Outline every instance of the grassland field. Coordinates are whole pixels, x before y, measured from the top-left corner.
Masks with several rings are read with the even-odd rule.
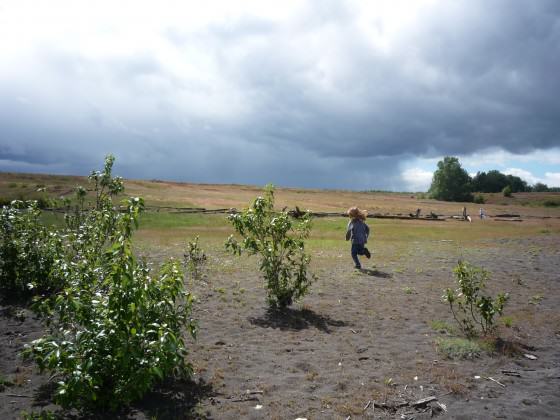
[[[560,260],[560,208],[543,204],[560,200],[560,193],[514,194],[512,198],[487,194],[484,207],[489,216],[506,213],[520,214],[522,222],[477,219],[479,204],[442,202],[426,199],[423,194],[311,190],[276,188],[277,207],[298,208],[341,213],[354,204],[372,213],[407,214],[421,208],[423,213],[459,215],[464,204],[473,218],[472,223],[455,220],[438,222],[370,218],[372,260],[364,260],[364,272],[353,271],[348,242],[344,241],[347,219],[341,217],[315,218],[307,247],[312,257],[311,270],[318,277],[307,296],[281,315],[267,311],[257,257],[235,257],[225,252],[224,241],[233,231],[225,214],[190,214],[151,210],[144,213],[135,237],[136,251],[156,264],[170,257],[182,259],[186,241],[198,236],[209,258],[203,281],[188,283],[198,298],[195,314],[201,328],[188,356],[195,368],[194,382],[155,392],[131,409],[131,418],[299,418],[319,419],[432,417],[436,408],[423,411],[398,403],[435,395],[448,411],[447,418],[554,418],[560,408],[560,280],[557,267]],[[440,300],[444,288],[454,286],[452,271],[458,259],[465,259],[490,271],[489,292],[507,291],[511,297],[496,334],[510,349],[477,347],[480,354],[457,360],[445,353],[441,340],[460,338],[447,306]],[[147,207],[245,208],[262,191],[260,187],[232,185],[206,185],[126,180],[126,195],[145,197]],[[15,399],[0,391],[1,418],[17,418],[22,409],[58,408],[47,401],[35,406],[37,391],[49,380],[18,358],[18,348],[42,332],[40,325],[29,316],[20,324],[8,320],[3,325],[0,373],[7,378],[19,377],[17,393],[31,397]],[[21,174],[0,174],[0,197],[17,198],[69,195],[76,184],[86,184],[86,178]],[[46,223],[60,224],[61,214],[45,213]],[[537,360],[525,359],[524,353],[536,354]],[[516,371],[521,376],[506,376],[503,371]],[[485,378],[496,378],[505,388]]]

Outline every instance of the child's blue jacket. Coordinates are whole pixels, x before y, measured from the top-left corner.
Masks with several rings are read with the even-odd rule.
[[[346,240],[351,240],[351,244],[363,244],[367,243],[367,241],[370,231],[368,226],[365,222],[360,219],[352,219],[348,224],[346,235]]]

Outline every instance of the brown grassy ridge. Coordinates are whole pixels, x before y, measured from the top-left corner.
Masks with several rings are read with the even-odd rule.
[[[276,192],[276,203],[278,207],[309,209],[318,212],[343,212],[351,206],[358,206],[372,213],[408,215],[420,207],[423,215],[432,212],[443,215],[459,215],[464,204],[470,215],[477,216],[480,205],[484,207],[488,215],[508,213],[519,214],[526,217],[560,217],[560,207],[544,207],[543,203],[550,201],[560,201],[560,193],[521,193],[506,197],[501,194],[483,194],[488,203],[482,205],[467,203],[443,202],[425,198],[426,194],[381,192],[363,192],[340,190],[303,189],[277,187]],[[154,180],[133,180],[125,179],[126,195],[144,197],[147,206],[164,207],[199,207],[208,209],[231,208],[244,208],[257,196],[262,192],[262,187],[230,184],[199,184]],[[76,185],[87,185],[87,178],[79,176],[12,173],[0,173],[0,198],[9,199],[38,199],[42,194],[54,199],[71,195]],[[37,192],[41,187],[45,192]]]

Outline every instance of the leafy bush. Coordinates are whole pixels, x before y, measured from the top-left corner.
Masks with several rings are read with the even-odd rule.
[[[544,206],[547,207],[560,207],[560,200],[545,200],[543,203]]]
[[[60,279],[51,275],[55,264],[62,252],[62,242],[59,236],[45,227],[40,222],[41,213],[35,201],[14,201],[8,206],[4,206],[0,211],[0,292],[4,297],[19,298],[26,298],[34,294],[52,293],[61,287]]]
[[[486,201],[483,195],[481,194],[476,194],[473,201],[477,204],[484,204]]]
[[[446,289],[443,299],[448,302],[451,311],[455,319],[464,333],[469,337],[478,335],[477,326],[480,327],[480,331],[484,334],[491,332],[494,328],[494,316],[497,314],[502,315],[504,306],[508,299],[508,295],[500,292],[494,300],[491,296],[483,295],[486,281],[490,278],[488,272],[482,269],[460,260],[458,264],[453,270],[459,286],[458,290]]]
[[[55,277],[63,280],[64,290],[36,304],[36,309],[47,318],[51,332],[27,346],[25,355],[35,360],[41,369],[51,371],[58,382],[55,398],[62,406],[83,409],[105,409],[114,410],[142,396],[154,383],[172,375],[184,376],[190,374],[192,367],[185,361],[186,347],[182,332],[186,328],[193,337],[197,329],[191,315],[193,296],[184,290],[184,277],[179,263],[172,260],[164,264],[157,275],[153,275],[146,262],[135,257],[132,250],[132,236],[143,207],[143,199],[135,198],[128,199],[123,210],[113,205],[112,197],[123,189],[111,174],[113,159],[108,156],[104,172],[93,172],[90,178],[95,184],[96,201],[94,209],[86,209],[84,202],[85,190],[78,187],[73,212],[67,215],[67,227],[61,234],[64,239],[64,258],[58,260],[52,270]]]
[[[502,191],[504,197],[511,197],[512,195],[512,189],[510,185],[508,185],[504,187]]]
[[[265,188],[265,196],[256,198],[251,207],[240,213],[231,214],[228,218],[237,232],[244,240],[240,243],[231,235],[226,243],[226,248],[239,256],[245,249],[250,255],[258,254],[260,258],[260,269],[266,282],[267,299],[270,306],[283,308],[289,305],[306,294],[313,278],[307,273],[310,257],[305,253],[304,242],[308,237],[311,227],[311,219],[310,214],[306,213],[297,221],[290,216],[287,211],[274,212],[274,191],[273,186],[269,185]]]

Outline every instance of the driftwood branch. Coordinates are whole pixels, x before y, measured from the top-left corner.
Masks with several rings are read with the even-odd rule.
[[[492,381],[505,388],[507,386],[503,384],[495,379],[491,377],[485,377],[485,379]]]

